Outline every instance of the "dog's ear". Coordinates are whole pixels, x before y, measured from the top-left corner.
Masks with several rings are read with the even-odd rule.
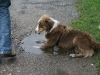
[[[50,23],[50,19],[47,19],[46,18],[45,23],[49,24],[47,23]]]
[[[54,22],[50,19],[49,18],[45,20],[45,23],[52,27],[54,23]]]
[[[53,25],[53,22],[48,18],[49,19],[45,19],[46,27],[46,31],[49,32]]]

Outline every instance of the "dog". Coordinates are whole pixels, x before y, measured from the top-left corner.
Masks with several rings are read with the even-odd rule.
[[[96,49],[100,49],[100,44],[99,42],[95,42],[91,34],[88,34],[88,33],[73,29],[73,28],[66,26],[62,25],[59,21],[56,20],[51,17],[48,16],[48,15],[44,15],[39,19],[38,24],[38,25],[35,30],[36,33],[40,33],[44,31],[46,32],[45,39],[46,37],[46,44],[42,46],[40,46],[40,49],[45,50],[53,50],[55,46],[58,46],[61,50],[65,49],[63,50],[69,50],[74,49],[78,50],[79,53],[75,54],[77,53],[73,53],[69,55],[72,57],[91,57]]]

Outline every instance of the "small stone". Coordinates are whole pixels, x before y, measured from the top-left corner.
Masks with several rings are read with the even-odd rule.
[[[86,67],[85,63],[84,65],[81,66]]]
[[[7,71],[5,69],[2,71]]]
[[[91,66],[94,66],[94,64],[91,64]]]

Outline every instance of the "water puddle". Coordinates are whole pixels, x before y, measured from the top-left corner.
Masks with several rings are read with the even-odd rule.
[[[30,36],[23,39],[22,42],[21,46],[24,50],[26,52],[38,54],[42,54],[43,52],[41,49],[33,47],[35,46],[38,47],[42,45],[44,45],[45,41],[45,39],[44,35],[34,34],[36,35],[30,35]]]

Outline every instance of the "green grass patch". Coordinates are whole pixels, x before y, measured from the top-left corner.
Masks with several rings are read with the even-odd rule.
[[[78,0],[77,5],[76,4],[77,8],[77,9],[80,13],[80,15],[79,19],[71,23],[71,27],[75,29],[79,30],[92,34],[93,38],[94,36],[95,41],[100,42],[100,0]],[[100,71],[100,50],[97,55],[96,53],[95,56],[97,60],[96,67],[97,65],[97,70]]]

